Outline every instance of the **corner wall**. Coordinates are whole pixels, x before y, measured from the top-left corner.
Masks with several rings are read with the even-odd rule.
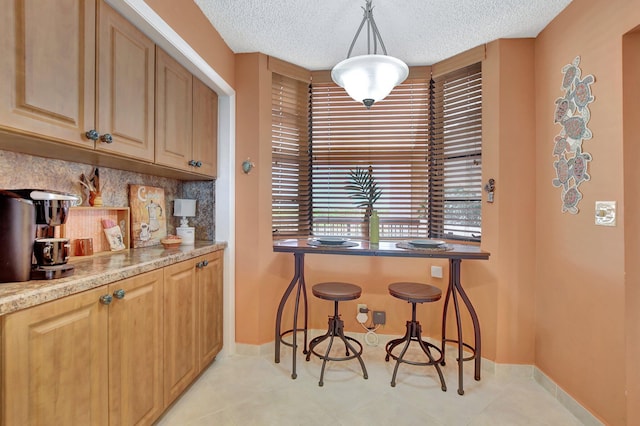
[[[535,158],[536,170],[536,365],[563,389],[607,424],[618,425],[627,424],[626,409],[632,401],[625,398],[626,377],[625,340],[625,253],[624,246],[625,224],[625,179],[623,175],[622,35],[640,23],[640,4],[634,1],[614,0],[605,3],[595,0],[574,0],[536,39],[535,57],[537,145]],[[560,189],[550,185],[555,173],[553,165],[553,140],[562,127],[554,123],[555,100],[564,94],[561,88],[563,66],[572,62],[577,55],[581,57],[580,65],[584,76],[591,73],[596,77],[592,89],[595,100],[590,106],[591,118],[588,124],[594,138],[583,143],[583,151],[591,153],[593,160],[587,169],[592,179],[579,186],[584,198],[579,203],[580,214],[561,213]],[[617,201],[618,222],[616,227],[594,226],[594,205],[596,200]]]

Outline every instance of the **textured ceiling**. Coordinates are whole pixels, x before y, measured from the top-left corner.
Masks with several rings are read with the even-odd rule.
[[[501,38],[534,37],[569,4],[572,0],[373,0],[373,15],[389,55],[397,57],[410,65],[430,65],[476,46]],[[346,57],[349,46],[362,19],[364,0],[194,0],[235,53],[261,52],[313,70],[329,69]],[[351,56],[366,54],[366,33],[364,29]]]

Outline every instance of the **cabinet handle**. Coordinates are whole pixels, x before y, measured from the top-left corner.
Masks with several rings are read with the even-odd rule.
[[[100,135],[100,140],[105,143],[110,144],[113,142],[113,139],[111,134],[108,133],[101,136]]]
[[[200,167],[202,166],[202,162],[200,161],[196,161],[195,167],[196,165],[196,167]]]
[[[191,166],[195,167],[197,164],[198,163],[194,160],[189,160],[188,165]]]
[[[123,289],[119,289],[115,291],[114,290],[113,296],[117,299],[123,299],[125,296],[125,290]]]
[[[96,141],[98,140],[100,136],[98,132],[94,129],[91,129],[85,133],[86,138],[91,140]]]
[[[202,263],[204,264],[202,265],[206,267],[207,265],[208,267],[208,262],[209,264],[208,260],[205,259]]]
[[[203,263],[202,261],[195,264],[196,268],[200,269],[203,268]]]
[[[113,299],[111,295],[107,294],[102,296],[101,296],[99,300],[101,304],[108,305],[111,303]]]

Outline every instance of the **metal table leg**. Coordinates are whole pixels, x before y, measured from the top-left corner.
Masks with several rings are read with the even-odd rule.
[[[304,278],[304,253],[294,253],[295,270],[294,275],[289,285],[285,290],[278,307],[276,318],[275,337],[275,363],[280,363],[280,345],[283,344],[287,346],[291,346],[293,350],[292,359],[292,379],[296,379],[297,376],[296,369],[297,336],[298,328],[298,316],[300,300],[300,296],[303,295],[304,307],[304,326],[303,330],[304,336],[304,340],[303,353],[307,354],[308,305],[306,289]],[[294,307],[293,328],[282,332],[282,315],[287,302],[294,288],[296,288],[296,295]],[[292,333],[292,342],[290,343],[283,340],[282,336]]]
[[[446,342],[458,343],[458,395],[464,395],[463,380],[463,365],[464,361],[475,360],[474,373],[475,380],[480,380],[481,356],[481,341],[480,326],[477,314],[471,302],[463,288],[460,279],[460,271],[461,259],[450,259],[450,270],[449,283],[446,294],[443,308],[442,331],[442,346],[443,358],[442,365],[445,365],[445,346]],[[461,298],[471,317],[474,331],[474,346],[463,342],[462,327],[458,294]],[[446,339],[446,320],[449,302],[453,298],[454,310],[456,315],[457,335],[457,339]],[[463,359],[463,349],[466,347],[471,351],[472,355]]]

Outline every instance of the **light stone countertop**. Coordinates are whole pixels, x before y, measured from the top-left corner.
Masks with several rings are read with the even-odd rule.
[[[172,249],[164,249],[161,245],[152,247],[125,250],[120,252],[102,253],[87,258],[77,257],[73,258],[68,262],[75,267],[74,274],[68,277],[49,280],[33,280],[24,282],[0,283],[0,316],[70,295],[102,286],[143,273],[223,249],[228,245],[224,242],[196,241],[195,246],[182,246]]]

